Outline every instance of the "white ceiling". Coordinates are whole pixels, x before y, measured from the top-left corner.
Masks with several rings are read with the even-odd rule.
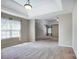
[[[62,10],[61,0],[30,0],[32,6],[33,6],[32,10],[28,13],[30,17],[33,17],[45,14],[58,11]],[[16,2],[23,6],[25,5],[23,4],[25,4],[27,0],[15,0]]]
[[[58,15],[59,14],[68,13],[72,11],[74,4],[76,1],[77,0],[31,0],[32,9],[28,14],[27,11],[24,7],[24,3],[25,4],[27,0],[2,0],[1,3],[1,11],[5,13],[6,13],[20,17],[27,19],[31,18],[34,19],[32,18],[36,19],[34,18],[41,19],[52,19],[52,17]]]

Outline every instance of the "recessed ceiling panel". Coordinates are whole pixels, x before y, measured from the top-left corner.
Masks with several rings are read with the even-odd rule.
[[[32,6],[32,10],[28,13],[29,15],[29,17],[34,17],[46,14],[53,12],[56,12],[62,10],[62,7],[61,0],[30,0],[30,2]],[[15,1],[19,4],[23,6],[24,6],[24,4],[28,1],[26,0],[13,0]]]

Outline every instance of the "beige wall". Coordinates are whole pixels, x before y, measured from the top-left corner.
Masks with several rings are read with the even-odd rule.
[[[63,46],[67,46],[71,47],[72,45],[72,14],[71,13],[69,14],[64,14],[59,16],[59,45]]]
[[[35,19],[34,21],[33,19],[29,21],[29,41],[34,42],[35,40]]]
[[[58,38],[59,30],[58,24],[54,24],[53,26],[52,24],[52,34],[53,40],[56,40],[57,42]]]
[[[21,41],[29,41],[29,20],[22,19],[21,22]]]
[[[72,46],[77,57],[77,8],[76,4],[72,13],[72,24],[73,22],[72,26],[73,24],[72,30],[73,28],[72,32],[73,36],[72,37]]]
[[[1,13],[1,18],[6,18],[6,19],[9,19],[9,17],[12,17],[15,20],[21,21],[21,37],[19,41],[19,38],[10,38],[11,39],[1,40],[1,46],[3,49],[4,47],[8,47],[9,46],[15,45],[20,43],[27,42],[29,37],[28,36],[30,35],[28,34],[29,31],[28,31],[30,29],[28,28],[28,23],[30,21],[23,19],[22,18],[14,17],[15,16],[7,15],[7,14]],[[22,21],[21,20],[22,20]]]
[[[22,43],[23,42],[19,41],[19,38],[9,38],[11,39],[1,40],[1,48],[3,48],[11,46]]]

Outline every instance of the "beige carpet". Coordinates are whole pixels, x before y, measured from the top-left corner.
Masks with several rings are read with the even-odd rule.
[[[2,58],[0,59],[76,59],[75,55],[72,48],[66,47],[58,46],[57,42],[55,40],[54,42],[50,40],[43,40],[41,41],[33,42],[20,44],[15,46],[10,47],[2,49],[1,52],[1,53]]]

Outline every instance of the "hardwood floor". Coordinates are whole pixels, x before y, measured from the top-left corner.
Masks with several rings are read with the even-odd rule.
[[[15,46],[5,48],[1,50],[1,54],[2,58],[0,59],[76,59],[76,57],[72,48],[71,47],[67,47],[59,46],[58,45],[57,41],[45,40],[39,40],[39,41],[27,43],[20,44]]]
[[[53,47],[53,50],[54,54],[53,52],[54,58],[52,59],[76,59],[75,53],[74,52],[72,48],[70,47],[58,46],[58,42],[57,41],[47,40],[40,40],[35,43],[42,45],[43,46],[48,46]]]

